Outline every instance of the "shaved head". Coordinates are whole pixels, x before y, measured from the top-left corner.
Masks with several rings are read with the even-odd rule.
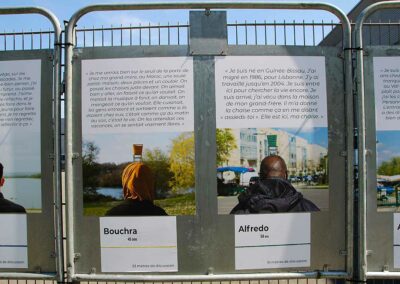
[[[287,179],[287,167],[285,162],[280,156],[276,155],[271,155],[273,156],[268,156],[263,159],[260,166],[260,179],[263,179],[277,177]]]

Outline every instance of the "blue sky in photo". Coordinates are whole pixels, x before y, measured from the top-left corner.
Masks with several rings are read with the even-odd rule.
[[[314,128],[302,129],[300,130],[292,128],[279,128],[282,129],[282,130],[300,137],[307,140],[309,144],[315,144],[328,148],[328,128],[326,127],[316,127]]]
[[[116,134],[111,134],[107,133],[103,134],[87,135],[87,134],[83,136],[83,141],[92,141],[99,147],[100,151],[98,158],[98,163],[104,163],[108,162],[113,163],[120,163],[132,161],[133,158],[132,153],[132,144],[143,144],[143,153],[147,150],[151,150],[158,148],[167,153],[169,152],[171,145],[171,141],[183,132],[163,132],[161,133],[144,133]]]
[[[376,146],[377,156],[377,168],[383,161],[387,161],[394,157],[399,157],[400,155],[400,131],[377,131],[377,142]]]

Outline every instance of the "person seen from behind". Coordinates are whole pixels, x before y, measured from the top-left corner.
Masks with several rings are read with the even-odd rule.
[[[3,186],[5,182],[5,179],[3,175],[4,168],[2,164],[0,162],[0,213],[26,213],[26,211],[24,207],[9,200],[5,199],[3,194],[2,191]]]
[[[260,179],[258,183],[250,187],[248,191],[238,196],[239,202],[232,210],[229,214],[243,214],[266,213],[291,212],[302,212],[321,211],[313,202],[304,198],[303,195],[294,188],[287,179],[288,175],[287,167],[285,162],[279,155],[271,155],[273,156],[268,156],[263,159],[260,166]]]
[[[167,214],[163,209],[153,204],[155,197],[155,185],[154,176],[150,168],[141,162],[134,162],[127,165],[123,171],[122,176],[122,181],[124,200],[122,203],[107,211],[106,216],[162,216]]]

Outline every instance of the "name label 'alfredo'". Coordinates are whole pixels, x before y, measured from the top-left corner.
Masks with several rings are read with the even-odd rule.
[[[235,215],[235,266],[236,270],[251,269],[276,268],[299,267],[306,267],[310,266],[310,213],[300,213],[290,214],[287,213],[283,214],[268,214],[246,215]]]

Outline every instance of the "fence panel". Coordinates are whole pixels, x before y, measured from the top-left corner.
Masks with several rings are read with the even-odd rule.
[[[363,47],[372,40],[363,31],[363,26],[365,19],[378,10],[395,9],[400,7],[400,3],[395,1],[372,4],[364,10],[358,18],[355,31],[357,58],[356,78],[358,101],[358,141],[359,179],[358,183],[360,195],[358,203],[359,229],[357,242],[358,248],[358,272],[360,279],[373,278],[393,279],[399,277],[398,266],[397,215],[397,199],[398,199],[396,174],[398,170],[394,164],[396,162],[398,143],[398,115],[397,106],[398,102],[397,89],[399,72],[398,67],[400,52],[396,45],[396,40],[392,40],[390,25],[385,36],[390,39],[384,43],[393,45]],[[379,42],[375,32],[374,39],[375,43],[382,44],[381,37],[381,26],[379,26]],[[370,36],[374,33],[370,32]]]
[[[69,278],[79,280],[111,280],[116,279],[154,281],[161,280],[207,279],[288,278],[325,276],[346,277],[351,265],[351,224],[348,214],[351,210],[351,192],[349,188],[352,170],[351,143],[352,124],[347,111],[352,108],[348,81],[342,70],[348,71],[348,49],[345,54],[346,62],[339,56],[343,51],[337,48],[240,46],[228,45],[225,12],[205,11],[205,12],[191,12],[189,46],[137,46],[68,48],[66,53],[67,65],[67,157],[66,161],[69,217],[68,224]],[[307,244],[298,244],[305,248],[305,259],[301,265],[269,260],[269,266],[253,264],[243,270],[237,256],[242,246],[237,242],[238,234],[233,227],[240,222],[239,216],[226,215],[237,201],[235,197],[217,196],[216,166],[226,164],[233,165],[233,157],[238,154],[239,163],[244,167],[259,169],[262,156],[274,153],[284,155],[289,167],[292,180],[297,179],[297,185],[308,197],[310,187],[319,199],[318,203],[323,210],[317,213],[289,214],[289,218],[304,218],[312,229]],[[166,239],[174,238],[172,231],[176,230],[176,240],[168,245],[172,249],[177,246],[177,252],[172,250],[168,264],[169,270],[162,265],[136,264],[133,255],[129,262],[124,262],[127,247],[133,249],[132,245],[110,242],[106,235],[127,228],[128,224],[142,228],[146,222],[139,218],[102,217],[116,202],[100,198],[98,192],[106,193],[109,181],[120,175],[124,162],[129,162],[131,144],[138,144],[155,155],[157,147],[169,152],[171,167],[180,145],[185,145],[182,149],[194,147],[195,161],[192,154],[184,153],[185,158],[191,157],[186,165],[194,168],[195,184],[180,180],[184,172],[167,180],[173,194],[185,192],[189,199],[175,211],[169,207],[171,203],[159,201],[155,203],[177,218],[163,217],[165,221],[176,220],[176,225],[157,235],[163,234]],[[260,75],[241,77],[234,73],[236,88],[229,87],[228,71],[252,73],[263,61],[268,74],[273,69],[282,76],[260,80],[276,86],[266,91],[276,96],[290,93],[285,85],[295,87],[295,83],[303,87],[294,89],[303,97],[316,93],[312,98],[298,99],[298,106],[306,104],[317,106],[313,109],[296,107],[286,98],[282,98],[290,107],[266,107],[266,98],[256,102],[261,112],[286,111],[287,108],[302,121],[303,125],[286,125],[270,115],[264,119],[277,123],[276,130],[271,122],[263,123],[260,116],[229,116],[223,112],[244,113],[256,105],[249,106],[249,98],[238,96],[227,99],[229,93],[240,92],[248,95],[252,92],[251,83],[260,79]],[[229,160],[217,159],[217,134],[231,132],[237,144],[238,152],[231,151]],[[74,15],[67,33],[67,42],[74,38],[72,28],[80,17],[89,10],[84,9]],[[246,156],[244,147],[247,138],[252,146],[251,157]],[[312,85],[304,83],[305,71],[313,73]],[[284,8],[281,4],[271,4],[261,8]],[[162,226],[160,217],[146,220]],[[334,9],[311,3],[309,8]],[[112,9],[133,9],[128,5],[121,5]],[[141,158],[150,165],[149,153]],[[279,142],[268,140],[269,136],[275,136]],[[153,272],[153,275],[140,275],[139,272]],[[98,10],[107,9],[105,5],[94,7]],[[274,215],[263,215],[270,222]],[[246,274],[228,275],[236,272],[250,272]],[[303,128],[311,129],[311,134],[306,134]],[[150,236],[148,240],[154,247],[154,240]],[[157,8],[173,8],[157,4]],[[112,257],[120,249],[119,258]],[[218,8],[226,8],[221,4],[214,4]],[[329,190],[324,188],[329,178]],[[155,160],[160,164],[162,154]],[[281,121],[288,121],[285,113]],[[105,181],[96,171],[107,177]],[[318,116],[308,116],[315,111]],[[300,115],[310,118],[301,120]],[[185,8],[200,8],[194,5]],[[289,4],[291,9],[299,7]],[[161,114],[159,106],[166,112]],[[350,43],[347,37],[345,47]]]

